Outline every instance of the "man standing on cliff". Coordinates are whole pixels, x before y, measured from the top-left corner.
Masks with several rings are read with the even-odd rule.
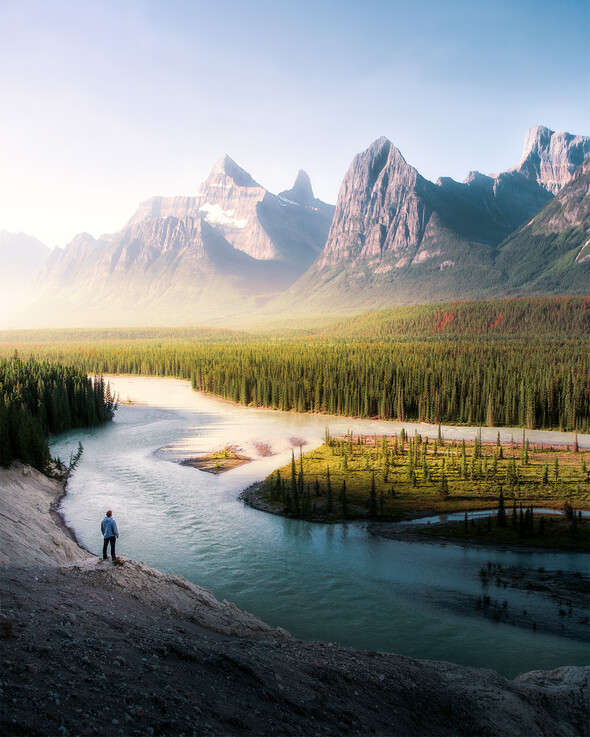
[[[110,542],[111,550],[111,557],[114,562],[116,560],[115,549],[116,539],[118,536],[118,530],[116,522],[112,516],[112,511],[108,510],[101,524],[101,531],[104,537],[103,552],[103,560],[107,560],[107,549]]]

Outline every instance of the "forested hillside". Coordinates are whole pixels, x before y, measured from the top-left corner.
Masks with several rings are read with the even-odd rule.
[[[189,342],[244,342],[265,339],[360,339],[374,341],[421,338],[430,339],[463,337],[578,338],[590,339],[590,296],[578,297],[537,297],[482,301],[462,301],[388,308],[351,317],[317,316],[313,319],[287,318],[277,322],[260,323],[255,330],[203,327],[147,327],[45,329],[0,331],[0,355],[10,355],[15,345],[24,345],[29,349],[45,343],[153,342],[168,341]]]
[[[590,338],[590,297],[566,297],[554,298],[541,297],[535,298],[463,302],[451,302],[439,304],[392,308],[344,319],[330,325],[324,332],[332,337],[365,338],[373,340],[384,340],[402,337],[466,337],[535,338],[539,337]]]
[[[98,425],[112,419],[116,406],[103,379],[99,377],[90,380],[82,368],[29,359],[23,362],[17,355],[10,359],[0,360],[0,466],[9,466],[14,459],[18,459],[40,470],[45,470],[50,460],[47,436],[77,427]]]

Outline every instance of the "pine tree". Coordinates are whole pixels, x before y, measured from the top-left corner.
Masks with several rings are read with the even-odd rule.
[[[326,511],[328,515],[334,512],[333,496],[330,477],[330,471],[328,466],[327,472],[326,489]]]
[[[347,518],[348,514],[348,508],[346,488],[346,481],[347,480],[343,479],[341,492],[340,497],[341,504],[342,508],[342,513],[344,518]]]
[[[507,526],[507,522],[506,515],[503,492],[502,486],[500,486],[499,501],[498,506],[497,521],[497,525],[499,528],[503,528]]]
[[[299,491],[298,484],[295,461],[294,456],[294,452],[292,449],[291,476],[291,492],[292,510],[295,515],[299,516],[301,511],[300,506]]]
[[[440,485],[439,491],[441,498],[446,499],[449,495],[449,491],[448,482],[443,468]]]
[[[515,530],[517,529],[518,525],[518,518],[517,511],[516,502],[514,499],[513,506],[511,520],[511,528]]]
[[[369,500],[369,515],[373,518],[375,518],[377,513],[377,500],[374,471],[372,477],[370,493]]]
[[[318,478],[316,476],[314,483],[314,493],[315,497],[319,497],[320,495],[320,483]]]

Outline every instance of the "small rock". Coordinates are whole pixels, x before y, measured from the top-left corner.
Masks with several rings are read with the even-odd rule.
[[[38,673],[39,669],[36,665],[29,663],[30,664],[26,664],[26,669],[28,673],[35,675]]]

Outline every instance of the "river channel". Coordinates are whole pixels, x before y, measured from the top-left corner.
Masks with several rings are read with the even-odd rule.
[[[588,556],[579,554],[515,552],[385,539],[371,535],[363,523],[321,524],[286,519],[249,508],[237,499],[242,490],[290,460],[292,447],[308,450],[322,443],[326,426],[333,436],[348,431],[367,433],[400,432],[400,423],[305,415],[240,407],[192,391],[188,382],[160,378],[114,377],[110,382],[122,402],[113,422],[103,427],[66,433],[52,439],[52,454],[67,460],[81,439],[84,446],[83,458],[70,480],[61,511],[83,545],[96,554],[102,548],[99,525],[107,508],[112,508],[120,530],[117,552],[167,572],[179,573],[223,598],[300,638],[495,669],[507,678],[529,670],[590,663],[589,643],[571,623],[585,615],[579,609],[562,614],[556,629],[557,604],[550,596],[510,589],[483,589],[478,571],[489,562],[588,574]],[[184,458],[221,449],[231,443],[254,461],[215,476],[178,463]],[[476,603],[483,594],[506,603],[507,612],[518,612],[517,625],[492,619]],[[528,432],[531,442],[573,442],[569,434]],[[474,439],[477,428],[444,428],[444,437]],[[404,423],[406,431],[436,437],[437,427]],[[519,438],[522,431],[502,429],[502,439]],[[495,440],[497,429],[483,430],[483,439]],[[590,435],[579,438],[580,447],[590,447]]]

